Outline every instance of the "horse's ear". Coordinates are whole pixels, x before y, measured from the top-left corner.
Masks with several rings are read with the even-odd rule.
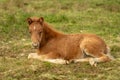
[[[41,17],[40,16],[39,21],[42,25],[44,21],[44,19],[45,18]]]
[[[27,18],[27,21],[29,25],[33,22],[31,18]]]

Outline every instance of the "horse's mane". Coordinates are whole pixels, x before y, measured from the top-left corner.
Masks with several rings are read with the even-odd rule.
[[[43,28],[47,34],[48,34],[52,37],[58,37],[56,36],[66,35],[63,33],[58,31],[51,26],[46,22],[43,23]]]

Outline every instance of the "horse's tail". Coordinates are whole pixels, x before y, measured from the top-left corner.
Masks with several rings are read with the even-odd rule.
[[[106,50],[108,51],[106,51],[106,55],[112,60],[116,59],[111,55],[110,51],[111,52],[110,48],[108,46]]]

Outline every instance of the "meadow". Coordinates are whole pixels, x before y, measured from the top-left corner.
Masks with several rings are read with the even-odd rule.
[[[0,80],[120,80],[120,26],[120,0],[0,0]],[[106,41],[106,43],[110,46],[111,50],[111,53],[114,57],[116,59],[110,62],[102,63],[98,63],[97,67],[93,67],[91,66],[87,63],[75,63],[77,64],[72,63],[68,65],[64,65],[54,64],[46,62],[42,62],[37,60],[28,60],[27,57],[29,53],[35,52],[36,51],[32,48],[31,43],[30,35],[28,31],[28,25],[26,21],[27,18],[32,16],[43,17],[44,17],[45,21],[52,25],[55,29],[68,34],[73,33],[91,33],[96,34]]]

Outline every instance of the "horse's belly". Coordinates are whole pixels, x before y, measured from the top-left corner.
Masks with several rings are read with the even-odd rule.
[[[60,55],[60,57],[64,59],[69,59],[67,60],[72,59],[76,59],[84,57],[83,56],[83,54],[80,48],[79,39],[70,37],[65,37],[67,38],[58,39],[54,39],[50,41],[46,44],[47,45],[43,47],[41,51],[45,53],[49,53],[52,52],[52,53]]]
[[[69,38],[65,40],[63,44],[59,44],[57,48],[62,51],[60,51],[61,53],[59,54],[64,55],[62,56],[66,59],[74,59],[83,58],[84,55],[83,54],[80,48],[80,41],[78,39],[74,38]]]
[[[68,59],[75,59],[82,58],[84,56],[79,46],[80,45],[68,45],[68,47],[66,49],[66,53],[64,54],[66,54],[65,58]]]

